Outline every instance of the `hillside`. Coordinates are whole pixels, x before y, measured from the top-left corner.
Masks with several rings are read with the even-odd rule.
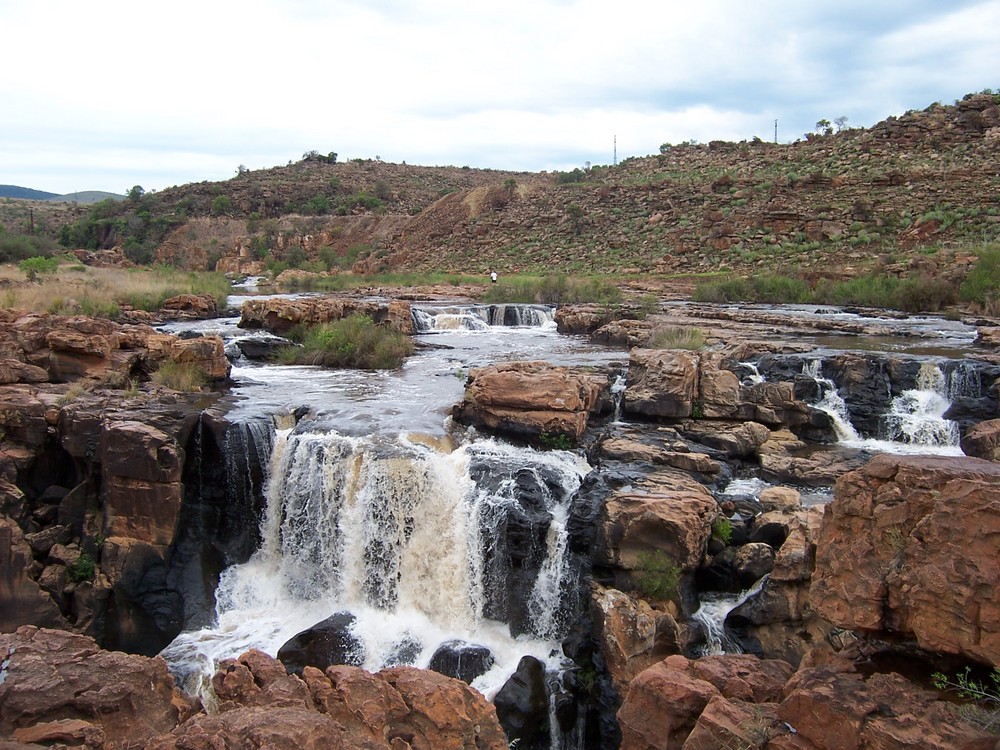
[[[868,128],[812,136],[791,145],[759,142],[664,145],[659,154],[567,173],[518,173],[450,167],[424,167],[362,159],[337,164],[317,154],[285,167],[243,172],[227,181],[192,184],[97,207],[62,233],[64,241],[91,249],[119,246],[136,261],[158,260],[192,268],[216,267],[233,272],[257,272],[267,264],[349,269],[483,272],[492,265],[500,270],[688,274],[730,270],[746,274],[763,270],[816,275],[848,276],[875,268],[898,272],[958,273],[971,261],[974,248],[1000,236],[1000,112],[993,94],[976,94],[955,103],[905,113]]]

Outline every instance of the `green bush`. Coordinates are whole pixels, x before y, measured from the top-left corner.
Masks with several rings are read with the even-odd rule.
[[[21,260],[18,267],[25,274],[29,281],[35,281],[39,274],[50,273],[55,273],[58,269],[59,264],[57,259],[48,257],[36,256]]]
[[[650,552],[639,552],[638,557],[638,565],[634,572],[634,577],[639,591],[648,598],[661,601],[676,598],[680,579],[680,568],[662,549]]]
[[[561,274],[551,274],[541,277],[521,276],[503,280],[496,284],[491,284],[483,301],[495,303],[562,304],[590,302],[609,305],[620,303],[622,298],[621,290],[608,280],[596,277],[570,278]]]
[[[68,567],[68,575],[71,581],[79,583],[80,582],[94,580],[96,569],[96,562],[92,556],[88,553],[84,552]]]
[[[733,530],[733,525],[731,520],[723,516],[718,516],[712,525],[712,536],[716,539],[728,545],[731,541]]]
[[[1000,669],[994,669],[989,676],[989,682],[970,677],[971,669],[967,667],[951,678],[941,672],[933,673],[932,678],[935,686],[940,690],[954,691],[961,699],[970,702],[960,707],[963,717],[978,726],[994,732],[1000,725]]]
[[[389,327],[376,325],[369,316],[353,315],[343,319],[309,328],[301,336],[301,346],[285,348],[278,355],[280,363],[363,369],[393,369],[400,366],[413,351],[413,343],[409,336]]]
[[[960,288],[960,297],[964,301],[985,306],[993,306],[1000,297],[1000,246],[994,244],[983,249],[979,256],[976,266],[968,273]]]

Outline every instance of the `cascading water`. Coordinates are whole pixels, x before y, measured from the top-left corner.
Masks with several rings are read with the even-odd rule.
[[[360,647],[359,664],[374,671],[392,662],[402,642],[414,643],[412,664],[425,668],[438,645],[455,639],[488,647],[496,665],[472,684],[489,697],[497,691],[526,653],[557,667],[550,657],[565,634],[574,584],[567,554],[567,523],[572,498],[589,468],[576,454],[558,451],[541,453],[492,441],[479,441],[446,453],[405,439],[347,437],[335,432],[309,432],[300,429],[277,432],[260,550],[246,563],[225,570],[217,592],[217,625],[181,635],[163,654],[190,687],[198,689],[220,658],[235,656],[254,646],[272,654],[292,636],[335,613],[348,611],[356,618],[352,631]],[[504,539],[525,529],[515,518],[526,514],[541,522],[527,528],[539,538],[535,569],[525,578],[529,560],[511,561],[517,539],[507,546]],[[510,611],[515,605],[505,600],[511,585],[527,588],[522,612]],[[519,626],[510,625],[488,616],[502,608]]]
[[[925,362],[920,366],[915,389],[909,389],[894,399],[884,421],[889,439],[913,446],[940,446],[958,448],[960,436],[957,424],[943,417],[951,404],[948,397],[949,389],[947,379],[935,363]]]
[[[803,365],[802,374],[814,380],[820,390],[820,398],[814,406],[827,413],[831,418],[836,435],[839,441],[853,443],[861,442],[861,437],[851,423],[847,405],[837,391],[837,387],[833,381],[828,378],[823,377],[821,373],[822,363],[818,358],[807,362]]]
[[[725,627],[725,621],[728,614],[761,591],[767,579],[766,574],[750,588],[736,595],[720,594],[703,594],[698,610],[692,615],[692,619],[702,624],[706,640],[702,650],[702,655],[735,654],[744,653],[737,641],[728,634]]]
[[[554,327],[554,308],[541,305],[511,304],[435,307],[412,307],[411,312],[415,329],[420,333],[451,330],[463,330],[480,331],[501,327]]]
[[[830,415],[838,441],[847,445],[872,450],[899,453],[926,452],[944,455],[961,455],[958,425],[943,416],[951,405],[948,397],[948,381],[936,364],[929,362],[921,363],[915,388],[906,390],[892,400],[889,411],[881,417],[886,439],[863,438],[852,425],[846,403],[839,394],[835,383],[821,374],[822,361],[817,359],[807,362],[803,367],[802,374],[815,380],[821,395],[815,406]]]

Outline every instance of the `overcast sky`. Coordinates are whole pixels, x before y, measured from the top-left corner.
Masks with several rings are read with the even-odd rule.
[[[310,150],[423,165],[449,165],[535,171],[610,163],[627,157],[657,153],[662,142],[773,139],[777,119],[779,142],[796,141],[821,118],[848,117],[848,126],[869,126],[885,118],[989,87],[1000,89],[1000,0],[755,0],[507,0],[487,3],[474,0],[175,0],[165,3],[112,0],[0,0],[0,182],[59,193],[99,189],[120,193],[137,184],[148,190],[233,176],[241,164],[253,170],[284,164]]]

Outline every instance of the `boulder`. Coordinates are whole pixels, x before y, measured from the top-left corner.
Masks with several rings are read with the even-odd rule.
[[[634,571],[643,567],[642,557],[660,553],[670,560],[682,571],[694,571],[702,561],[712,530],[712,524],[718,514],[718,504],[706,488],[685,473],[674,470],[660,470],[636,482],[633,486],[617,490],[607,499],[597,532],[598,541],[594,559],[598,563]]]
[[[386,324],[404,333],[413,334],[414,330],[409,302],[396,300],[389,304],[346,297],[306,297],[293,299],[283,298],[251,299],[243,302],[239,327],[244,328],[263,328],[277,335],[284,335],[297,326],[311,326],[334,321],[353,315],[364,315],[370,318],[377,324]]]
[[[478,677],[486,673],[494,664],[495,660],[488,647],[457,640],[452,640],[441,644],[435,651],[431,658],[428,666],[431,670],[467,683],[471,683]]]
[[[964,433],[961,438],[961,448],[966,455],[991,461],[1000,461],[1000,419],[991,419],[979,423]]]
[[[161,305],[161,310],[175,317],[196,318],[212,318],[218,315],[218,305],[215,298],[209,294],[191,294],[187,293],[167,298]]]
[[[61,729],[53,723],[68,720],[81,723],[60,726],[62,731],[75,735],[98,737],[102,731],[107,743],[143,742],[171,731],[192,707],[174,688],[174,682],[163,660],[101,650],[90,637],[26,626],[13,633],[0,634],[0,652],[3,656],[3,679],[0,683],[0,733],[9,736],[18,730],[44,725],[33,733],[21,735],[34,737],[51,736]]]
[[[304,666],[311,666],[322,670],[329,666],[342,664],[360,666],[364,660],[363,646],[352,631],[356,618],[349,611],[335,614],[292,637],[278,651],[277,657],[290,673],[301,674]]]
[[[545,683],[545,665],[534,657],[525,655],[519,662],[517,670],[504,684],[493,699],[499,721],[509,742],[527,750],[549,750],[551,739],[548,725],[549,719],[549,698]]]
[[[454,408],[453,416],[458,422],[525,438],[536,439],[543,435],[562,436],[577,440],[582,437],[590,414],[599,401],[600,389],[590,374],[578,374],[565,367],[556,367],[543,362],[512,362],[471,370],[463,401]]]
[[[835,500],[827,507],[817,543],[816,565],[809,596],[818,614],[843,628],[914,638],[922,649],[953,654],[996,665],[1000,663],[1000,570],[995,563],[1000,526],[1000,465],[973,458],[882,455],[838,481]]]
[[[699,358],[696,352],[677,350],[640,349],[631,349],[626,389],[624,393],[623,410],[626,414],[648,417],[679,418],[691,417],[698,397]]]

